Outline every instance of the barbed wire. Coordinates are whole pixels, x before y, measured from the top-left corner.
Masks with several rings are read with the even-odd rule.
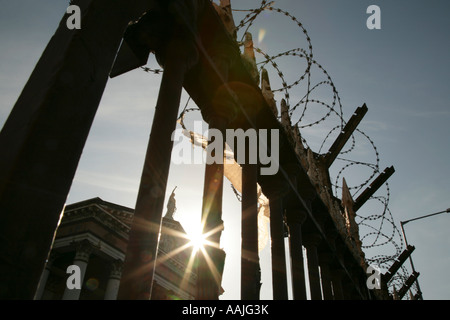
[[[318,154],[323,154],[323,151],[332,138],[341,132],[346,124],[343,109],[343,105],[338,90],[331,77],[323,66],[313,58],[313,48],[311,39],[305,27],[296,17],[284,10],[273,6],[274,2],[262,1],[258,7],[251,9],[232,9],[236,13],[246,13],[237,25],[237,33],[242,32],[242,40],[255,24],[262,12],[269,11],[282,16],[299,28],[304,37],[307,49],[300,47],[289,49],[270,55],[258,47],[254,48],[257,58],[257,66],[260,72],[268,67],[272,68],[281,86],[272,90],[273,94],[280,94],[286,102],[287,110],[293,126],[298,128],[301,134],[301,139],[305,147]],[[389,184],[385,182],[385,195],[380,195],[380,190],[367,201],[381,204],[381,210],[374,213],[373,209],[359,210],[356,217],[360,230],[361,240],[367,263],[376,265],[386,270],[401,253],[405,246],[399,230],[389,209],[390,192]],[[366,177],[348,187],[353,197],[366,188],[376,175],[380,174],[380,154],[373,140],[362,129],[356,129],[349,141],[339,155],[333,165],[335,175],[332,180],[332,191],[337,198],[342,188],[340,184],[344,175],[349,176],[349,170],[359,168],[365,169],[369,172]],[[300,72],[298,78],[289,83],[286,78],[279,61],[286,58],[294,58],[301,59],[305,65],[304,70]],[[324,128],[325,133],[316,149],[305,137],[311,129],[324,125],[326,121],[337,121],[337,124]],[[361,137],[372,150],[372,160],[364,161],[353,158],[352,153],[365,144],[360,143]],[[391,293],[405,282],[408,272],[403,266],[389,284]],[[291,104],[292,96],[291,91],[300,87],[305,91],[296,103]],[[190,98],[179,116],[184,117],[188,112],[199,111],[198,107],[189,108]],[[315,93],[322,88],[329,90],[329,101]],[[143,71],[160,74],[162,70],[143,67]],[[240,202],[241,198],[240,193],[231,185],[232,190]],[[313,76],[320,78],[313,82]],[[320,110],[324,114],[317,116]],[[278,118],[283,116],[280,111]],[[306,121],[309,116],[312,120]],[[382,247],[384,252],[379,252]]]
[[[255,52],[261,55],[264,59],[257,64],[260,70],[270,65],[275,71],[275,75],[280,79],[281,87],[271,91],[275,93],[282,93],[288,107],[288,112],[291,119],[295,119],[293,125],[299,128],[304,146],[314,151],[312,147],[304,137],[303,132],[308,129],[322,124],[332,116],[338,119],[339,124],[331,127],[316,152],[321,155],[325,146],[333,136],[342,131],[346,123],[343,113],[343,107],[339,93],[331,77],[322,65],[313,59],[313,48],[311,40],[306,29],[298,19],[283,9],[273,7],[273,3],[267,6],[267,1],[261,1],[260,7],[253,9],[241,10],[248,12],[238,25],[237,30],[245,28],[244,34],[249,31],[261,13],[266,10],[282,15],[289,19],[300,28],[305,37],[308,49],[299,48],[291,49],[271,55],[266,54],[261,48],[255,48]],[[360,227],[362,246],[366,254],[366,260],[370,264],[376,264],[386,269],[401,254],[404,244],[399,230],[396,225],[389,207],[390,192],[389,184],[385,183],[387,193],[383,196],[372,196],[370,201],[376,201],[382,204],[381,212],[374,213],[361,211],[357,213],[358,223]],[[380,154],[373,140],[364,132],[360,129],[356,129],[345,149],[342,150],[334,165],[335,166],[341,165],[332,184],[336,197],[341,187],[339,183],[351,167],[363,167],[368,168],[370,173],[365,179],[349,187],[354,196],[367,187],[374,177],[380,173]],[[287,82],[278,61],[286,57],[294,57],[302,59],[306,62],[306,67],[297,80],[291,83]],[[361,161],[351,158],[351,153],[359,147],[358,137],[363,137],[372,149],[374,158],[370,161]],[[291,105],[291,90],[302,84],[305,84],[306,92],[298,102]],[[331,102],[314,96],[316,89],[326,86],[331,89]],[[317,112],[317,105],[326,112],[316,120],[307,122],[306,117],[310,110]],[[390,245],[394,249],[387,253],[382,253],[371,256],[367,255],[371,250],[381,247],[385,248]],[[316,83],[312,83],[312,74],[316,69],[326,78]],[[404,281],[406,270],[397,276]]]
[[[163,69],[155,69],[147,67],[141,66],[143,67],[140,67],[142,70],[148,73],[158,74],[162,74],[163,73]]]

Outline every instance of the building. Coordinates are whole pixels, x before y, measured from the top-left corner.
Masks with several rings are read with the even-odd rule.
[[[134,212],[132,209],[104,201],[98,197],[88,200],[72,204],[66,207],[55,236],[54,242],[36,294],[35,299],[50,300],[115,300],[119,289],[122,268],[127,246],[129,233]],[[179,222],[173,219],[173,213],[175,209],[173,196],[168,205],[168,211],[163,219],[157,266],[153,283],[152,298],[156,300],[177,299],[187,300],[195,298],[195,292],[196,274],[192,271],[192,248],[189,244],[185,231]],[[72,273],[68,266],[78,265],[80,272],[81,290],[67,288],[67,283]]]

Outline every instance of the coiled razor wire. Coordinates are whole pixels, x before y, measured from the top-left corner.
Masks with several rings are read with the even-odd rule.
[[[255,48],[256,52],[261,55],[264,59],[257,64],[261,70],[269,65],[273,68],[281,83],[281,87],[272,91],[275,93],[282,92],[288,107],[288,112],[293,125],[299,128],[304,146],[320,154],[333,135],[342,131],[346,123],[343,114],[343,107],[339,93],[331,77],[322,65],[313,59],[313,47],[307,30],[299,20],[286,11],[273,6],[273,2],[261,1],[261,5],[255,9],[249,9],[247,14],[238,25],[238,30],[246,27],[244,35],[255,22],[260,14],[265,10],[280,14],[289,19],[300,28],[300,32],[304,34],[308,49],[298,48],[287,50],[271,56],[259,48]],[[364,215],[358,214],[357,219],[360,229],[362,247],[366,254],[366,259],[369,264],[376,265],[386,270],[401,253],[404,246],[400,232],[396,225],[388,206],[390,195],[389,183],[385,183],[386,191],[386,196],[373,196],[369,201],[375,201],[382,204],[382,213]],[[343,166],[338,171],[332,185],[336,196],[342,188],[339,183],[350,168],[358,166],[368,168],[371,172],[367,178],[348,188],[354,195],[367,187],[372,179],[380,173],[380,157],[379,152],[373,140],[362,130],[356,129],[349,142],[347,149],[342,150],[336,161]],[[302,134],[306,129],[318,126],[333,116],[338,119],[339,125],[333,126],[325,136],[318,150],[314,150]],[[285,57],[294,57],[302,59],[306,62],[306,67],[297,80],[292,83],[288,84],[280,67],[278,61]],[[372,149],[374,159],[370,162],[359,161],[351,158],[351,153],[358,147],[357,138],[363,137]],[[296,103],[291,106],[291,96],[290,91],[302,84],[306,88],[306,94]],[[331,89],[331,102],[313,96],[317,88],[327,86]],[[390,286],[399,288],[398,283],[404,283],[406,271],[403,267],[399,274],[391,280]],[[318,120],[306,121],[307,114],[311,111],[316,111],[315,107],[326,111]],[[374,249],[389,246],[393,248],[390,253],[382,253],[369,257],[368,253]],[[326,78],[316,83],[312,83],[312,74],[316,70]]]
[[[232,9],[236,13],[246,13],[237,26],[237,33],[242,32],[241,42],[263,12],[269,11],[288,19],[300,29],[300,33],[305,37],[307,49],[299,47],[270,55],[256,46],[255,51],[261,58],[257,57],[257,65],[260,71],[268,67],[272,68],[282,86],[271,91],[275,94],[281,94],[288,107],[288,113],[294,127],[298,127],[304,146],[317,154],[323,154],[326,146],[337,135],[341,132],[346,124],[343,112],[343,107],[339,93],[331,77],[322,65],[313,59],[313,48],[310,37],[306,29],[298,19],[283,9],[273,7],[275,1],[262,0],[259,6],[253,9]],[[390,195],[389,183],[385,182],[385,195],[372,196],[368,201],[378,203],[382,208],[380,213],[365,213],[358,211],[356,219],[359,226],[362,245],[368,264],[377,266],[382,270],[388,269],[405,248],[400,231],[397,227],[388,206]],[[333,192],[336,198],[343,189],[339,183],[348,171],[355,168],[364,168],[370,172],[368,176],[355,184],[347,186],[352,193],[353,197],[366,188],[374,177],[380,174],[380,154],[373,140],[363,130],[357,129],[341,152],[333,165],[336,172],[335,177],[332,181]],[[287,57],[302,59],[306,66],[295,81],[288,83],[278,61]],[[308,130],[322,125],[332,117],[339,123],[328,128],[322,140],[315,149],[305,138]],[[352,152],[357,150],[361,137],[365,140],[373,151],[373,159],[369,162],[352,159]],[[403,266],[392,278],[388,284],[391,292],[402,287],[408,276],[408,270]],[[329,88],[331,95],[331,101],[326,101],[321,97],[315,97],[316,91],[324,87]],[[291,91],[301,86],[306,93],[295,103],[291,105],[292,96]],[[199,111],[199,107],[189,107],[190,97],[180,115],[180,119],[190,112]],[[163,70],[141,67],[146,72],[161,74]],[[317,110],[324,113],[316,119],[307,121],[307,117],[312,115],[316,116]],[[231,187],[238,200],[241,201],[241,195],[232,185]],[[313,76],[321,75],[324,79],[313,83]],[[378,253],[369,256],[372,251]],[[386,253],[388,245],[390,252]]]

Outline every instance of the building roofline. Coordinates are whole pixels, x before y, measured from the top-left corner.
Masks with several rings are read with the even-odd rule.
[[[113,209],[117,209],[117,210],[129,212],[129,213],[134,214],[135,210],[131,208],[106,201],[98,197],[97,197],[77,202],[66,205],[65,210],[66,211],[76,209],[79,207],[94,204],[98,204],[107,206]]]

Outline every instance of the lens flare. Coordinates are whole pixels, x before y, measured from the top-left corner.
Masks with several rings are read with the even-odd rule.
[[[206,244],[206,239],[205,235],[201,234],[201,232],[194,232],[196,233],[189,234],[188,236],[190,243],[189,241],[189,245],[193,247],[193,251],[196,252],[202,249]]]
[[[86,288],[90,291],[95,291],[99,286],[99,280],[95,278],[91,278],[86,281]]]
[[[265,28],[264,30],[263,28],[259,30],[258,38],[258,42],[259,44],[263,42],[261,41],[263,41],[265,37],[267,32]]]

